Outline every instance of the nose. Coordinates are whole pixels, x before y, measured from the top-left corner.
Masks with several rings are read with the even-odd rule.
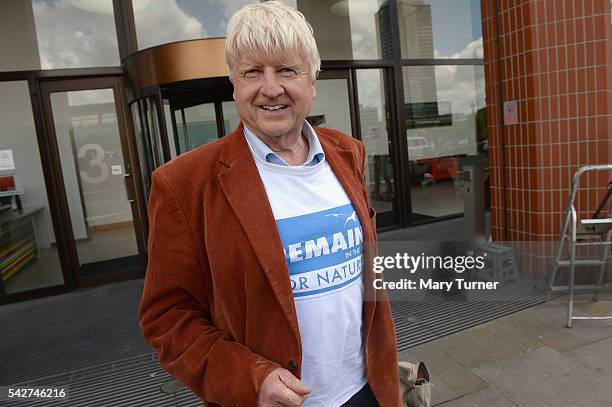
[[[271,99],[278,97],[284,93],[284,89],[279,80],[274,69],[265,69],[263,73],[262,81],[262,85],[260,91],[262,94],[264,96]]]

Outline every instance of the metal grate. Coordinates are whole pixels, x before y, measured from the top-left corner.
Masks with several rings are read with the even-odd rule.
[[[3,367],[0,371],[0,383],[14,383],[79,369],[89,366],[102,364],[113,359],[121,360],[136,354],[142,354],[150,352],[151,348],[143,341],[138,325],[134,323],[112,329],[98,329],[94,332],[84,332],[80,335],[69,338],[63,338],[59,341],[46,343],[42,346],[33,347],[26,344],[22,346],[15,345],[2,350],[3,358]]]
[[[456,296],[444,297],[423,292],[406,291],[402,292],[390,292],[389,296],[396,330],[398,351],[404,351],[408,349],[452,334],[530,307],[545,302],[544,294],[536,289],[534,281],[523,281],[515,283],[505,283],[498,289],[494,291],[473,291],[466,297],[460,295]]]
[[[162,386],[173,378],[160,367],[155,354],[150,353],[132,358],[113,362],[103,365],[89,367],[65,374],[56,375],[20,384],[21,385],[69,385],[69,398],[65,400],[57,399],[50,399],[11,401],[10,406],[64,406],[77,407],[102,406],[106,407],[121,406],[139,407],[160,406],[202,406],[203,402],[189,390],[185,388],[173,394],[168,394],[162,391]]]
[[[82,290],[67,294],[7,305],[0,307],[0,360],[2,361],[0,371],[0,385],[10,384],[75,371],[88,367],[107,364],[111,361],[128,359],[136,355],[151,353],[151,349],[142,338],[137,318],[137,309],[142,290],[142,280],[134,280],[105,286]]]

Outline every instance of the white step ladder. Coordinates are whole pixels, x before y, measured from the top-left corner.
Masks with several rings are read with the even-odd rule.
[[[601,320],[612,319],[612,316],[588,316],[578,317],[573,315],[574,295],[575,290],[588,290],[593,291],[593,301],[598,301],[598,294],[603,288],[607,288],[603,283],[606,267],[606,263],[612,243],[612,203],[605,218],[600,218],[601,212],[612,194],[612,181],[608,186],[607,193],[591,217],[587,219],[578,219],[576,209],[574,204],[579,186],[580,178],[584,173],[596,171],[612,171],[612,165],[592,165],[582,167],[575,173],[559,242],[555,252],[553,270],[549,284],[548,297],[555,292],[565,292],[569,293],[567,327],[571,329],[573,320]],[[598,280],[596,284],[575,284],[576,266],[599,266]],[[602,246],[601,257],[592,257],[581,259],[576,258],[576,249],[581,246],[587,246],[591,247]],[[560,268],[569,268],[570,275],[568,285],[554,285]],[[569,245],[569,258],[561,258],[566,241]]]

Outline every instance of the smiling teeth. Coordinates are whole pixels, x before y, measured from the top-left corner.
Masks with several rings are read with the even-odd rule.
[[[263,109],[268,110],[278,110],[283,108],[287,106],[285,105],[278,105],[274,106],[261,106]]]

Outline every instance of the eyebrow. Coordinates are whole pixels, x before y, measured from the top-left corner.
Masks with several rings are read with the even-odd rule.
[[[279,63],[274,65],[275,68],[292,68],[298,70],[302,68],[305,68],[302,64],[298,63],[283,62],[279,62]],[[238,70],[242,72],[252,69],[256,68],[260,68],[265,64],[255,63],[247,63],[243,65],[238,65]]]
[[[238,67],[238,71],[241,72],[245,72],[252,69],[256,68],[260,68],[262,66],[255,64],[247,64],[245,65],[239,65]]]

